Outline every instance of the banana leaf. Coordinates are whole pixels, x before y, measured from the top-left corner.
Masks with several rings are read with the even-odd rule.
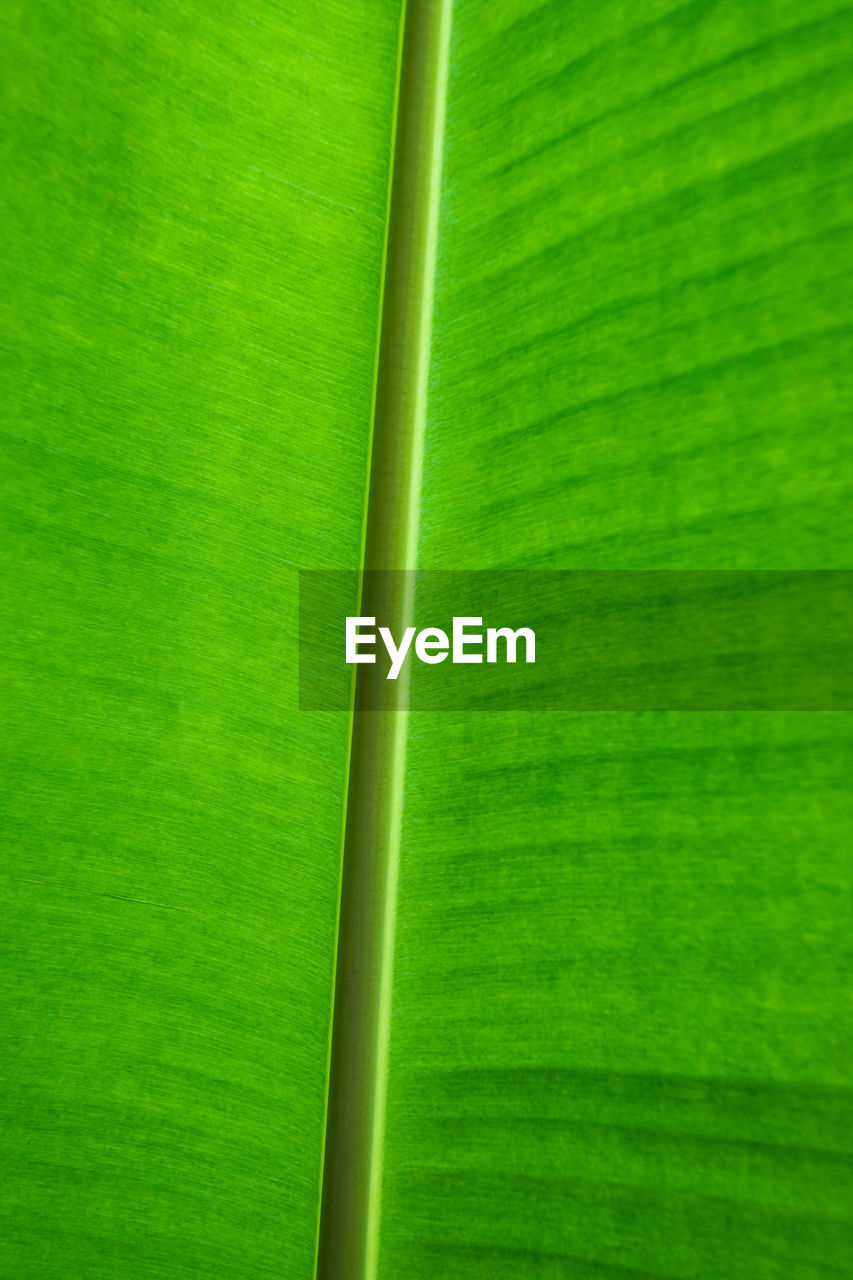
[[[295,702],[297,569],[360,565],[399,43],[398,0],[320,4],[16,3],[4,7],[2,399],[3,708],[2,1167],[0,1274],[10,1277],[299,1277],[313,1274],[320,1189],[349,717],[299,714]]]
[[[375,1274],[390,1277],[684,1278],[761,1280],[853,1274],[853,1046],[850,1020],[853,727],[849,712],[717,711],[538,712],[409,712],[393,907],[381,1148],[373,1186]],[[853,399],[851,14],[835,4],[471,3],[452,6],[417,539],[419,570],[727,570],[851,567],[849,424]]]
[[[337,614],[358,610],[360,569],[658,573],[847,570],[852,552],[847,428],[853,397],[850,303],[853,20],[840,3],[508,0],[315,0],[286,5],[14,2],[4,15],[3,539],[3,1104],[0,1273],[37,1279],[209,1276],[387,1280],[461,1277],[740,1280],[853,1276],[850,712],[736,709],[416,711],[307,710],[297,702],[297,570],[344,570]]]

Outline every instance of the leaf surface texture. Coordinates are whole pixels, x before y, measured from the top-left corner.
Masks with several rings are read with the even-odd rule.
[[[283,4],[35,3],[4,8],[3,464],[4,695],[3,1180],[0,1273],[19,1280],[205,1276],[232,1279],[313,1275],[320,1184],[348,721],[295,710],[297,568],[359,567],[395,95],[400,6],[393,2]]]

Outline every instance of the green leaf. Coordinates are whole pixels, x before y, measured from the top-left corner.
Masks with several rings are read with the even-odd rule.
[[[4,50],[3,518],[6,878],[2,1271],[17,1279],[312,1276],[332,1280],[448,1278],[772,1280],[851,1275],[850,797],[851,721],[846,712],[419,712],[347,713],[297,711],[296,569],[846,569],[851,559],[851,491],[844,430],[851,405],[851,14],[836,0],[569,4],[548,0],[408,0],[402,47],[400,1],[152,5],[13,1]],[[359,604],[399,624],[413,609],[410,577],[381,575]]]
[[[851,725],[849,714],[739,713],[535,714],[408,714],[400,828],[391,845],[386,1037],[388,1074],[371,1190],[379,1277],[700,1277],[704,1280],[852,1274],[850,965]],[[850,473],[844,432],[853,396],[850,312],[853,104],[849,90],[851,15],[836,5],[537,4],[509,2],[453,6],[417,542],[419,568],[727,569],[850,566]]]
[[[296,569],[360,565],[399,39],[398,0],[284,4],[36,2],[4,10],[3,480],[4,684],[3,1177],[0,1273],[11,1278],[311,1276],[319,1203],[348,718],[296,712]]]

